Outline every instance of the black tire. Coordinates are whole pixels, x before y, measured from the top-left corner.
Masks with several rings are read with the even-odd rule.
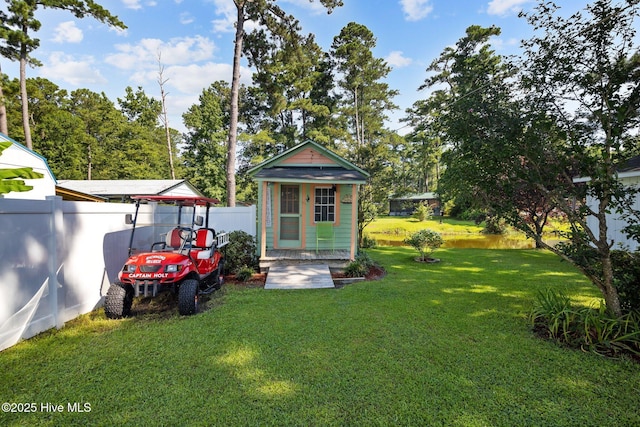
[[[198,309],[198,298],[199,284],[197,280],[189,279],[191,280],[186,280],[180,285],[178,295],[178,307],[180,315],[192,315],[197,313]]]
[[[118,319],[129,316],[131,314],[131,310],[133,299],[133,288],[129,285],[124,285],[120,283],[115,283],[110,286],[105,297],[105,313],[108,319]]]

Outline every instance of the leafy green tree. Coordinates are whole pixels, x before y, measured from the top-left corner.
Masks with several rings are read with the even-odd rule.
[[[255,87],[262,91],[264,104],[262,108],[267,114],[273,137],[283,143],[287,149],[298,143],[300,139],[313,138],[318,142],[328,142],[328,136],[322,134],[324,127],[319,125],[327,122],[331,112],[330,106],[322,103],[332,100],[326,94],[315,99],[311,96],[320,94],[318,87],[324,87],[330,91],[332,86],[330,82],[332,74],[327,72],[325,54],[316,43],[313,35],[304,37],[299,34],[299,26],[293,17],[289,17],[290,23],[286,31],[279,33],[273,32],[269,33],[261,28],[247,35],[245,46],[250,65],[256,68],[253,78]]]
[[[37,32],[42,25],[35,17],[35,13],[39,7],[69,11],[77,18],[82,18],[90,16],[102,23],[106,23],[111,26],[123,29],[127,27],[116,17],[112,15],[104,8],[91,0],[7,0],[7,7],[8,15],[4,16],[3,25],[0,25],[0,54],[13,61],[19,61],[20,67],[20,98],[22,102],[22,121],[26,146],[31,149],[32,145],[31,130],[30,131],[28,99],[26,84],[26,68],[28,64],[36,66],[41,64],[30,54],[39,47],[39,39],[31,37],[30,32]]]
[[[281,30],[282,26],[278,25],[284,15],[283,11],[276,4],[275,0],[233,0],[237,13],[237,19],[235,25],[233,68],[230,103],[230,115],[227,148],[226,177],[227,187],[227,206],[236,206],[236,184],[235,180],[236,168],[236,151],[238,132],[240,85],[240,61],[243,51],[243,43],[245,35],[244,25],[245,21],[250,19],[267,23],[266,27],[271,31],[276,30]],[[326,7],[329,14],[336,7],[342,6],[342,0],[320,0],[320,3]]]
[[[618,179],[616,169],[638,151],[637,129],[639,124],[640,90],[640,56],[635,42],[637,18],[640,13],[636,1],[622,1],[616,4],[609,0],[597,0],[586,8],[586,13],[579,12],[563,18],[554,2],[541,2],[533,13],[523,14],[536,31],[535,35],[524,43],[525,51],[522,63],[523,73],[523,88],[526,92],[526,99],[532,110],[542,111],[554,120],[554,124],[565,137],[563,159],[570,159],[574,169],[557,177],[571,190],[563,195],[554,191],[557,185],[549,186],[539,183],[539,190],[552,199],[567,216],[571,225],[570,244],[560,247],[549,246],[539,238],[542,244],[579,268],[602,291],[608,310],[618,317],[622,312],[613,274],[607,217],[610,212],[625,214],[637,221],[640,216],[630,206],[638,194],[637,188],[625,187]],[[573,200],[593,200],[575,207]],[[573,182],[578,177],[584,178],[579,182]]]
[[[108,99],[104,93],[98,94],[87,89],[79,89],[71,92],[67,108],[70,113],[82,120],[84,136],[80,142],[83,159],[82,171],[86,179],[114,179],[121,174],[121,161],[125,160],[122,149],[123,142],[119,139],[120,132],[125,125],[127,121],[123,114],[117,110],[113,102]]]
[[[135,122],[150,129],[155,129],[159,124],[159,117],[162,107],[161,102],[146,95],[142,87],[138,87],[135,93],[131,87],[125,88],[125,98],[117,98],[120,109],[130,122]]]
[[[228,87],[221,81],[205,89],[199,97],[199,103],[192,106],[183,115],[184,124],[189,131],[185,137],[183,159],[186,175],[194,185],[210,197],[214,197],[224,200],[225,192],[225,131],[227,123],[227,115],[224,108],[227,103]]]
[[[369,182],[362,186],[358,205],[359,241],[362,241],[364,227],[386,208],[392,186],[393,168],[392,153],[388,148],[393,145],[393,134],[384,128],[386,113],[398,107],[391,100],[398,93],[382,81],[391,70],[384,60],[373,56],[372,51],[377,44],[373,34],[366,26],[352,22],[346,25],[333,40],[331,53],[338,79],[339,111],[345,119],[344,125],[346,129],[343,154],[371,175]]]
[[[566,165],[556,159],[555,144],[563,139],[548,140],[552,137],[551,128],[544,120],[544,114],[527,114],[522,103],[515,98],[514,77],[516,69],[493,51],[488,39],[501,33],[497,27],[484,28],[471,25],[455,47],[448,47],[428,68],[435,74],[426,80],[424,87],[438,87],[430,99],[415,104],[411,116],[413,121],[420,123],[418,117],[422,114],[432,117],[422,121],[432,124],[448,144],[448,149],[443,155],[446,169],[439,183],[439,193],[446,199],[452,199],[471,208],[487,210],[489,217],[488,225],[500,222],[499,218],[507,218],[512,225],[529,232],[533,230],[536,236],[541,236],[548,217],[557,206],[552,199],[538,190],[537,183],[541,181],[547,183],[557,182],[558,174],[564,172]],[[536,137],[543,133],[547,139],[543,141]],[[539,167],[543,160],[545,167]],[[556,187],[562,191],[562,184]]]

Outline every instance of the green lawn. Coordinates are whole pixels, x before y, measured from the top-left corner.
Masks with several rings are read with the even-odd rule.
[[[552,286],[561,289],[581,305],[597,301],[598,292],[567,264],[543,251],[450,249],[436,252],[441,263],[424,265],[412,261],[416,254],[410,248],[385,248],[369,251],[389,272],[383,280],[349,285],[337,290],[277,291],[226,286],[211,310],[191,317],[141,317],[119,321],[105,321],[101,311],[85,316],[57,332],[44,334],[0,353],[0,394],[3,402],[37,403],[38,414],[0,414],[0,425],[257,425],[566,426],[640,426],[640,365],[626,360],[610,360],[593,354],[564,349],[533,336],[526,318],[536,291]],[[90,403],[91,413],[67,413],[67,402]],[[41,403],[64,404],[65,413],[42,413]]]
[[[498,236],[482,234],[484,223],[478,225],[473,221],[465,221],[447,217],[443,219],[437,217],[424,221],[420,221],[411,217],[383,216],[378,218],[364,228],[364,234],[375,239],[383,246],[397,244],[413,233],[423,229],[429,229],[442,234],[445,242],[449,239],[484,239]],[[552,220],[545,228],[545,233],[550,240],[558,237],[553,233],[558,230],[567,231],[567,224]],[[509,240],[526,240],[525,234],[508,226],[504,236]]]

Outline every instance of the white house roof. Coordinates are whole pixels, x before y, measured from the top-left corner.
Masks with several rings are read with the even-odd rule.
[[[64,188],[75,191],[109,198],[126,197],[137,195],[187,195],[202,196],[202,194],[186,180],[58,180],[58,186]]]

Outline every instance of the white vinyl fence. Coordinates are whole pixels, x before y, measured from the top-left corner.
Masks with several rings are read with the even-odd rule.
[[[0,199],[0,351],[50,328],[61,328],[65,322],[100,306],[110,284],[116,280],[118,271],[127,259],[131,227],[124,222],[126,214],[135,212],[135,204],[79,202],[62,201],[61,197],[48,197],[47,200],[32,200]],[[209,226],[219,231],[244,231],[256,237],[256,211],[255,206],[230,208],[214,208],[210,210]],[[177,207],[150,204],[141,206],[133,247],[141,249],[150,248],[159,231],[142,225],[158,218],[169,223],[177,218]],[[202,208],[199,214],[205,215]]]

